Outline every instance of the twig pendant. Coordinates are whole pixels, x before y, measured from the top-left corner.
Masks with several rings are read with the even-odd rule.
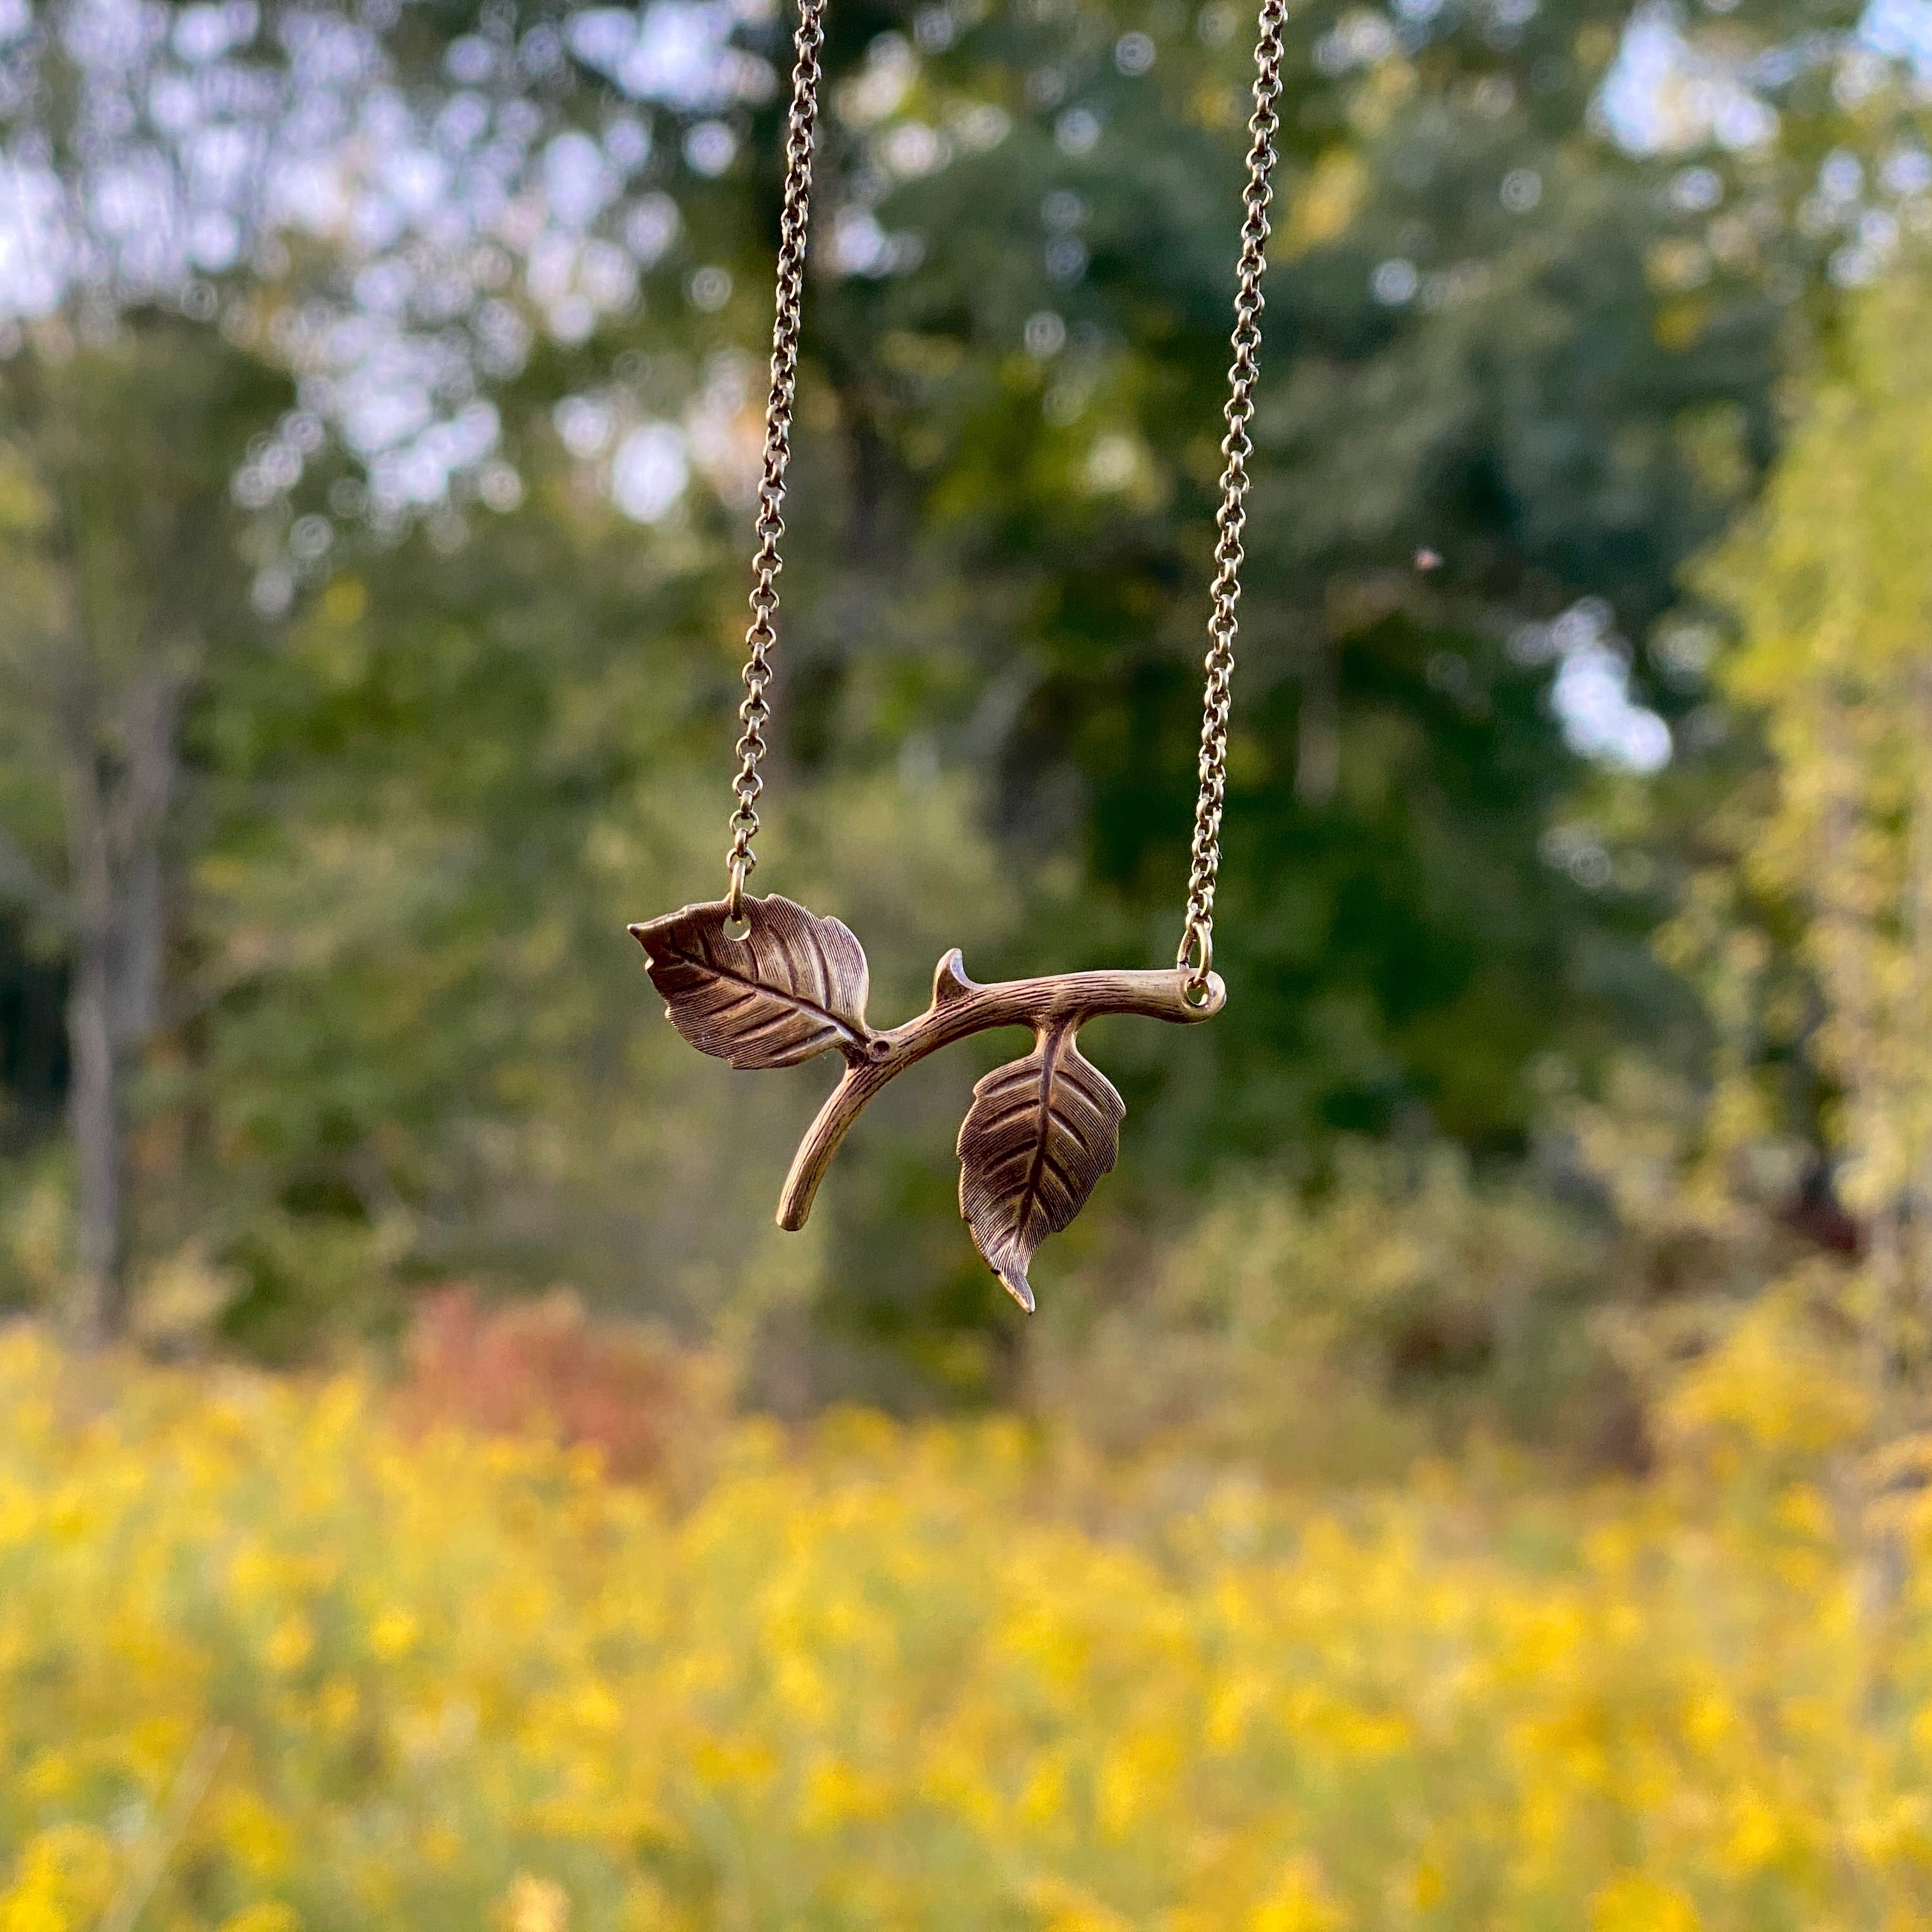
[[[778,896],[747,897],[770,720],[785,491],[798,365],[811,188],[826,0],[799,0],[775,289],[772,346],[748,626],[725,898],[632,927],[672,1022],[699,1049],[746,1070],[790,1066],[830,1050],[842,1054],[846,1069],[796,1150],[778,1212],[782,1227],[802,1228],[832,1155],[865,1104],[902,1069],[948,1043],[998,1026],[1031,1028],[1034,1050],[981,1079],[958,1136],[961,1208],[981,1254],[1024,1310],[1035,1306],[1027,1271],[1040,1241],[1068,1226],[1116,1158],[1124,1103],[1109,1081],[1080,1054],[1076,1035],[1088,1018],[1120,1012],[1187,1024],[1213,1017],[1225,1004],[1225,987],[1212,971],[1214,911],[1226,787],[1226,757],[1261,314],[1288,0],[1261,0],[1225,435],[1187,900],[1177,965],[1172,970],[1089,971],[980,986],[967,978],[956,948],[939,962],[927,1011],[897,1028],[876,1031],[866,1020],[868,968],[860,944],[844,926]]]
[[[1070,1223],[1116,1159],[1124,1103],[1109,1080],[1079,1052],[1077,1031],[1089,1018],[1124,1013],[1186,1024],[1212,1018],[1226,1002],[1220,976],[1176,969],[1088,971],[979,986],[966,976],[957,948],[938,962],[928,1009],[898,1028],[876,1031],[866,1019],[868,968],[858,938],[842,923],[774,895],[742,900],[742,937],[732,937],[730,901],[702,903],[629,929],[644,948],[649,974],[673,1023],[690,1043],[741,1070],[790,1066],[830,1050],[843,1054],[846,1069],[798,1147],[776,1216],[787,1230],[802,1228],[831,1156],[866,1104],[901,1070],[947,1044],[994,1028],[1026,1025],[1035,1032],[1034,1050],[981,1078],[958,1135],[961,1210],[981,1255],[1024,1310],[1035,1307],[1027,1270],[1040,1242]]]

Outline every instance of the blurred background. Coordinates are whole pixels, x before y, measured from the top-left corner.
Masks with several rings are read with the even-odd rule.
[[[675,1036],[623,926],[722,890],[792,22],[770,2],[0,0],[0,1932],[686,1928],[691,1932],[1890,1932],[1932,1907],[1932,5],[1925,0],[1310,0],[1291,8],[1216,951],[1230,1002],[1205,1030],[1101,1022],[1086,1040],[1129,1103],[1120,1166],[1034,1270],[1041,1313],[1020,1318],[959,1225],[952,1140],[974,1079],[1012,1044],[982,1038],[892,1084],[842,1153],[806,1233],[772,1226],[782,1173],[830,1073],[733,1076]],[[1171,958],[1184,898],[1254,20],[1225,0],[832,0],[760,888],[844,917],[870,955],[875,1018],[910,1016],[952,945],[979,979]]]

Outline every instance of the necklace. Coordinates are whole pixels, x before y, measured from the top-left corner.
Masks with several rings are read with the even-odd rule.
[[[982,1256],[1024,1310],[1035,1306],[1027,1270],[1041,1240],[1069,1225],[1116,1158],[1124,1103],[1111,1082],[1079,1052],[1076,1035],[1088,1019],[1118,1013],[1188,1024],[1211,1018],[1226,1004],[1226,987],[1212,969],[1212,938],[1253,405],[1286,0],[1262,0],[1256,52],[1217,530],[1190,882],[1180,946],[1173,969],[1089,970],[981,986],[967,977],[958,948],[939,962],[928,1008],[899,1027],[877,1030],[866,1019],[868,965],[858,938],[843,924],[778,896],[748,896],[770,705],[785,486],[796,375],[825,0],[801,0],[786,146],[770,382],[754,554],[726,896],[631,928],[671,1022],[692,1045],[742,1070],[790,1066],[826,1051],[841,1054],[845,1070],[798,1147],[776,1216],[785,1229],[802,1228],[832,1154],[866,1104],[901,1070],[946,1045],[994,1027],[1028,1026],[1034,1050],[981,1078],[958,1135],[961,1210]]]

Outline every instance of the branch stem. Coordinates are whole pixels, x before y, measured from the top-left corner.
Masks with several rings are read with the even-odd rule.
[[[844,1136],[870,1100],[903,1069],[960,1038],[1001,1026],[1027,1026],[1039,1034],[1070,1021],[1076,1028],[1092,1018],[1124,1013],[1187,1024],[1212,1018],[1226,1004],[1226,988],[1218,975],[1210,974],[1207,996],[1197,1005],[1188,998],[1189,974],[1183,969],[1100,970],[980,985],[967,978],[958,948],[943,957],[935,971],[932,1000],[924,1012],[895,1029],[872,1034],[848,1054],[848,1067],[800,1144],[784,1188],[776,1218],[781,1228],[795,1232],[806,1225],[820,1181]]]

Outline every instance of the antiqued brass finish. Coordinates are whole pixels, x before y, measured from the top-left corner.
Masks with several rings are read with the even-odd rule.
[[[1033,1255],[1044,1236],[1063,1230],[1077,1214],[1101,1176],[1114,1166],[1125,1104],[1110,1081],[1080,1054],[1076,1018],[1037,1031],[1033,1053],[992,1071],[980,1081],[958,1136],[961,1208],[982,1256],[1022,1308],[1031,1312],[1035,1302],[1027,1271]]]
[[[1121,1012],[1189,1024],[1220,1012],[1226,991],[1212,968],[1213,932],[1252,416],[1287,0],[1262,0],[1260,12],[1219,512],[1188,896],[1177,966],[1170,970],[1089,971],[980,986],[966,977],[956,949],[940,962],[928,1010],[898,1028],[876,1031],[864,1018],[868,974],[862,949],[848,928],[780,897],[748,897],[776,647],[786,477],[796,378],[826,0],[799,0],[776,277],[773,338],[737,758],[726,898],[633,927],[672,1022],[699,1049],[745,1069],[787,1066],[836,1050],[847,1068],[797,1150],[778,1211],[782,1226],[801,1228],[832,1154],[866,1103],[903,1068],[948,1043],[996,1026],[1028,1025],[1036,1034],[1034,1052],[982,1078],[958,1136],[961,1208],[982,1256],[1024,1309],[1035,1306],[1027,1271],[1040,1240],[1068,1225],[1115,1159],[1124,1104],[1107,1078],[1079,1053],[1076,1035],[1088,1018]]]
[[[1226,761],[1239,601],[1251,441],[1248,433],[1258,376],[1262,292],[1275,149],[1286,0],[1264,0],[1261,13],[1242,232],[1222,452],[1225,464],[1217,528],[1198,764],[1198,786],[1186,910],[1178,960],[1197,986],[1204,984],[1212,964],[1213,911],[1220,856],[1219,839],[1226,792]]]
[[[840,920],[814,916],[789,900],[775,897],[742,899],[735,915],[730,901],[700,904],[629,929],[645,949],[652,982],[667,1001],[667,1015],[691,1044],[742,1070],[793,1066],[830,1048],[862,1052],[872,1036],[864,1018],[869,972],[860,943]],[[748,929],[738,938],[728,929],[735,916]]]
[[[735,749],[738,760],[728,859],[728,899],[735,916],[743,897],[746,880],[757,863],[752,842],[760,825],[755,804],[764,788],[759,767],[767,747],[764,730],[770,718],[771,652],[776,649],[786,482],[801,330],[803,281],[808,232],[809,202],[826,0],[802,0],[795,38],[793,94],[786,124],[786,160],[776,278],[775,311],[762,469],[758,492],[751,622],[746,638],[748,655],[742,676],[746,694],[738,712],[742,729]]]
[[[828,1050],[842,1054],[846,1070],[800,1144],[782,1196],[777,1220],[788,1230],[803,1227],[831,1156],[866,1103],[898,1073],[944,1046],[994,1027],[1028,1026],[1036,1034],[1034,1052],[982,1078],[959,1136],[961,1208],[982,1256],[1024,1309],[1034,1306],[1027,1269],[1041,1240],[1067,1226],[1114,1160],[1124,1104],[1106,1077],[1079,1053],[1076,1035],[1089,1018],[1126,1013],[1186,1024],[1212,1018],[1226,1001],[1218,975],[1197,995],[1184,970],[1096,970],[982,985],[967,977],[957,948],[938,962],[929,1007],[902,1026],[878,1031],[866,1019],[868,968],[859,940],[844,925],[776,896],[742,898],[739,914],[748,928],[742,939],[729,936],[730,901],[697,904],[656,921],[632,926],[672,1022],[691,1043],[744,1070],[792,1066]]]

